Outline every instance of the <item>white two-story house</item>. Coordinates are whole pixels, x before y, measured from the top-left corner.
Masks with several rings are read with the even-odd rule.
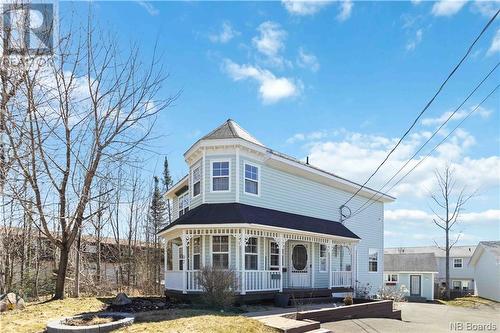
[[[395,198],[364,187],[345,206],[340,208],[362,186],[353,182],[268,148],[230,119],[193,144],[184,155],[190,172],[165,194],[174,204],[174,221],[159,233],[165,240],[165,261],[165,294],[185,297],[202,292],[198,277],[200,268],[205,265],[234,270],[238,282],[234,292],[240,295],[267,296],[294,290],[325,290],[330,293],[350,291],[357,287],[367,287],[373,295],[383,283],[384,223],[384,203],[392,202]],[[358,214],[353,214],[369,197],[374,201]]]

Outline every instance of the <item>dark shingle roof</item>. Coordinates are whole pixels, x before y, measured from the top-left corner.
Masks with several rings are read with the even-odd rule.
[[[203,204],[191,210],[160,231],[160,233],[176,225],[188,225],[196,224],[203,225],[218,224],[241,223],[246,223],[285,228],[296,230],[350,238],[359,239],[359,237],[342,224],[335,221],[317,218],[301,215],[260,207],[236,203],[217,203],[215,204]]]
[[[410,254],[384,254],[384,271],[397,272],[437,272],[437,265],[436,258],[434,253],[414,253]]]
[[[250,134],[232,119],[228,119],[221,125],[214,130],[203,137],[199,140],[222,139],[240,138],[258,145],[263,146],[263,144],[258,140]]]

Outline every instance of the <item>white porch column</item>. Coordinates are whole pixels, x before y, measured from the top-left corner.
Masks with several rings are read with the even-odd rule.
[[[182,283],[183,289],[183,293],[186,294],[187,292],[187,267],[188,263],[187,256],[187,247],[191,236],[186,234],[186,231],[183,231],[181,236],[182,244],[183,265]]]
[[[241,290],[241,294],[244,295],[246,294],[246,284],[245,263],[245,252],[246,238],[246,234],[245,229],[242,229],[240,239],[240,244],[241,264],[241,272],[242,276],[241,279],[242,283]]]
[[[327,245],[329,261],[328,267],[329,277],[329,287],[327,288],[331,289],[333,284],[332,275],[333,277],[333,253],[334,245],[332,241],[329,241],[331,242]]]
[[[279,250],[279,262],[280,282],[280,286],[279,291],[282,292],[283,290],[283,251],[287,240],[284,236],[283,234],[279,234],[279,237],[274,239],[278,246]]]
[[[315,286],[315,275],[316,267],[315,262],[316,258],[315,253],[315,243],[313,242],[311,242],[311,259],[312,257],[311,266],[311,271],[312,269],[311,276],[311,285],[313,289]]]
[[[356,254],[356,246],[355,244],[351,244],[350,246],[351,260],[351,287],[354,285],[356,273],[355,271],[356,267],[355,268]]]

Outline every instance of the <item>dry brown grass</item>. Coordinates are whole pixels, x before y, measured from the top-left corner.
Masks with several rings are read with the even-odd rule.
[[[118,332],[214,332],[220,333],[233,332],[259,332],[266,333],[277,332],[257,321],[249,318],[204,310],[176,309],[147,312],[136,314],[136,324],[122,329]],[[75,315],[87,312],[100,311],[105,304],[96,298],[77,298],[70,298],[59,301],[29,303],[25,310],[15,310],[0,314],[0,332],[14,333],[43,332],[48,320]]]
[[[453,300],[447,301],[443,300],[439,301],[447,305],[463,307],[472,308],[478,308],[482,306],[485,306],[494,308],[499,306],[499,303],[486,299],[474,296],[469,296],[471,297],[463,297],[457,298]]]
[[[48,320],[53,319],[70,316],[87,312],[99,311],[103,308],[104,303],[95,298],[68,298],[64,300],[45,302],[40,302],[28,303],[27,307],[23,310],[14,310],[0,314],[0,332],[20,332],[44,332]]]

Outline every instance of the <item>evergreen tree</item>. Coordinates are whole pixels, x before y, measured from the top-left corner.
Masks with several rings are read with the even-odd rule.
[[[160,240],[158,233],[165,224],[165,217],[166,207],[162,192],[159,185],[159,178],[156,176],[153,177],[154,185],[151,202],[148,216],[149,226],[148,230],[154,243],[154,252],[152,256],[153,264],[148,266],[152,268],[152,274],[154,278],[154,284],[155,292],[160,292],[161,268],[162,261],[160,247]]]
[[[163,180],[164,190],[165,192],[169,190],[173,184],[173,181],[171,176],[170,173],[167,156],[166,158],[166,155],[164,161]],[[171,203],[169,199],[166,199],[166,220],[167,224],[171,223],[172,221]]]

